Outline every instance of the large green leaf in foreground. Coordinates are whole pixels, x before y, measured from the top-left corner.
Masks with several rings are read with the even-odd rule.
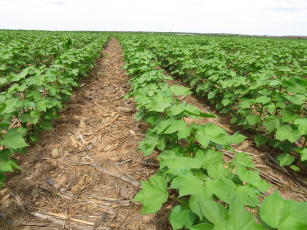
[[[142,190],[135,196],[134,201],[139,201],[140,203],[141,201],[144,206],[142,212],[143,214],[147,214],[156,212],[157,211],[161,208],[163,203],[167,201],[168,197],[167,185],[167,181],[164,176],[157,175],[153,175],[148,181],[142,182]]]

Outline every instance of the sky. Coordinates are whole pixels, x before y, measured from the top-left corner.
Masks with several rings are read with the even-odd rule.
[[[28,29],[51,30],[86,30],[109,31],[146,31],[179,32],[220,33],[245,34],[252,35],[300,35],[307,36],[307,0],[107,0],[0,0],[0,29]]]

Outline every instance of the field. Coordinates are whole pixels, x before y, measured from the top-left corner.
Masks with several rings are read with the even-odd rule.
[[[302,230],[307,228],[307,168],[307,120],[306,116],[307,78],[307,41],[302,39],[259,38],[236,36],[210,36],[198,35],[188,36],[164,34],[83,32],[4,31],[0,31],[0,101],[1,131],[0,176],[2,187],[0,194],[0,227],[11,229],[52,229],[59,227],[70,229],[135,229],[246,230],[261,229]]]

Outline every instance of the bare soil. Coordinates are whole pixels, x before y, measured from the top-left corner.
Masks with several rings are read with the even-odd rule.
[[[138,143],[144,135],[144,125],[134,121],[135,107],[133,101],[124,101],[123,96],[129,91],[128,77],[123,67],[123,59],[122,52],[119,42],[115,39],[111,39],[108,43],[90,77],[83,81],[82,86],[76,91],[56,122],[52,131],[42,134],[41,140],[34,144],[20,160],[22,169],[20,173],[12,176],[0,193],[0,229],[29,230],[48,229],[79,229],[146,230],[165,230],[169,229],[167,222],[167,210],[162,211],[156,215],[148,215],[144,216],[140,214],[141,206],[131,201],[140,188],[140,181],[148,178],[156,170],[143,164],[148,160],[137,149]]]

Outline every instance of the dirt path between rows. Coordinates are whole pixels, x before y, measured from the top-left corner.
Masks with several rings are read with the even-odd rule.
[[[109,229],[132,230],[161,230],[168,229],[166,222],[166,214],[142,216],[140,212],[141,206],[130,201],[139,189],[141,180],[145,180],[155,170],[144,166],[144,155],[137,151],[137,145],[144,135],[144,126],[140,123],[136,123],[133,118],[135,110],[133,102],[126,102],[122,98],[128,91],[128,76],[122,68],[123,62],[122,52],[119,42],[115,39],[111,39],[108,43],[90,77],[83,82],[81,88],[76,91],[61,114],[61,118],[54,123],[54,130],[43,134],[40,141],[30,148],[27,155],[21,157],[22,172],[10,178],[5,188],[0,191],[0,229],[36,230],[41,229],[82,229],[105,230]]]
[[[278,189],[282,194],[284,198],[300,201],[307,201],[307,188],[296,180],[295,176],[290,174],[287,170],[277,165],[274,161],[270,154],[253,147],[253,140],[248,138],[240,144],[233,146],[236,152],[224,152],[226,160],[232,159],[236,153],[242,151],[247,153],[252,157],[256,167],[259,171],[260,175],[269,183],[273,185],[271,187],[268,192],[269,194]],[[209,118],[201,119],[195,122],[202,124],[211,122],[225,129],[228,133],[232,134],[240,130],[235,127],[229,123],[229,119],[220,116],[216,113],[200,99],[193,95],[189,95],[181,99],[184,101],[198,108],[202,111],[206,113],[214,114],[217,118]],[[175,85],[186,86],[179,80],[171,80],[167,82],[171,85]],[[172,76],[166,72],[164,73],[167,75]],[[303,180],[306,178],[300,178]]]

